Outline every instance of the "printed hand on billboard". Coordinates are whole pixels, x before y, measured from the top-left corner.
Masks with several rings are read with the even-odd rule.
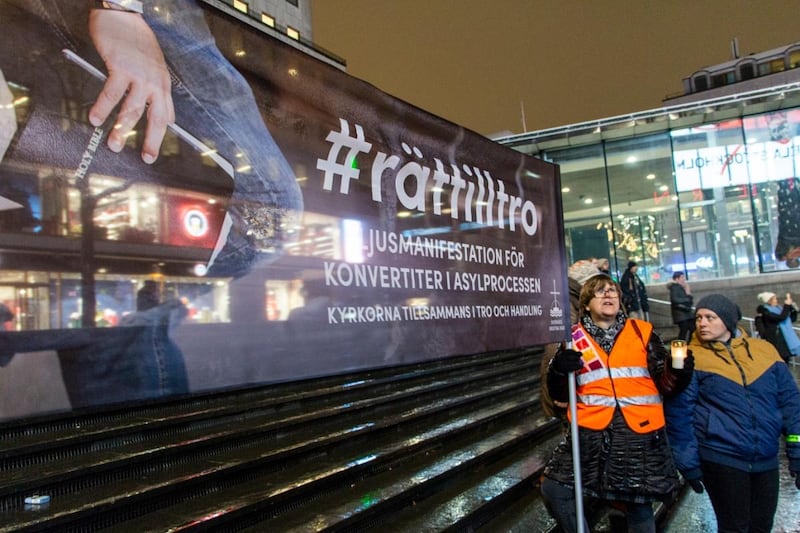
[[[107,118],[115,106],[122,101],[113,130],[109,135],[108,146],[112,151],[119,152],[124,145],[127,136],[146,112],[147,124],[142,151],[142,160],[149,164],[156,160],[167,126],[175,121],[171,89],[171,80],[162,51],[154,34],[140,14],[113,10],[95,9],[90,11],[89,28],[92,40],[108,71],[108,78],[89,114],[90,122],[95,126],[101,125]]]

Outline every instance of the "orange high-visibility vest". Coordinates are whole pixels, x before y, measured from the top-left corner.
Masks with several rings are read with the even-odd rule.
[[[610,424],[615,408],[619,407],[629,427],[637,433],[646,433],[664,427],[665,421],[661,398],[656,386],[648,371],[646,343],[652,333],[652,324],[630,318],[618,335],[611,354],[607,354],[579,324],[573,327],[573,339],[580,339],[576,344],[582,344],[582,348],[576,348],[583,352],[584,367],[576,374],[577,412],[578,426],[601,431]]]

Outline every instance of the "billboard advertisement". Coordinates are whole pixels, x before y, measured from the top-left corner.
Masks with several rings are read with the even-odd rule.
[[[143,13],[93,8],[84,0],[2,0],[0,8],[0,242],[0,419],[306,378],[466,354],[512,349],[563,340],[569,332],[564,243],[558,167],[511,150],[397,99],[269,35],[265,30],[217,7],[188,0],[143,2]]]

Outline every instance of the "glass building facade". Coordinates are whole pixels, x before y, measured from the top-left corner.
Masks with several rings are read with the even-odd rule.
[[[497,139],[501,144],[560,165],[562,196],[568,257],[570,261],[591,257],[609,258],[612,271],[621,275],[630,260],[639,263],[639,273],[646,283],[665,283],[675,271],[686,271],[692,280],[742,277],[798,268],[800,258],[800,83],[793,84],[554,129]]]

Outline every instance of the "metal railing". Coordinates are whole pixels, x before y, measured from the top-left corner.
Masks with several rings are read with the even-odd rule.
[[[758,332],[755,327],[755,319],[752,317],[743,316],[740,321],[741,326],[743,322],[747,324],[747,328],[751,337],[760,338]],[[651,298],[648,298],[648,303],[662,305],[669,309],[671,305],[669,301]],[[800,366],[800,356],[796,357],[791,357],[790,362],[791,366]],[[800,327],[793,325],[793,328],[800,337]]]

